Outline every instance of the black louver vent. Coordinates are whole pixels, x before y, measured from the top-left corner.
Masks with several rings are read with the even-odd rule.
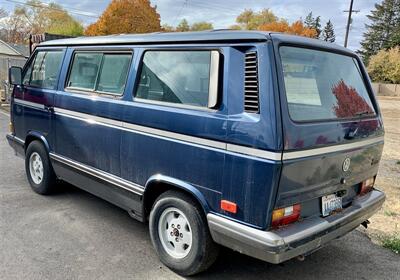
[[[252,51],[245,54],[245,78],[244,101],[244,111],[252,113],[259,113],[259,98],[258,75],[257,52]]]

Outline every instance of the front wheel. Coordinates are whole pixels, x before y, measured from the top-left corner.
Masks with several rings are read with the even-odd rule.
[[[27,148],[25,156],[25,166],[27,177],[31,187],[35,192],[43,195],[50,194],[54,190],[56,181],[56,177],[52,168],[48,154],[42,143],[38,141],[32,141]]]
[[[214,243],[210,235],[205,217],[202,210],[198,205],[196,201],[189,196],[180,192],[172,191],[167,191],[158,198],[154,204],[150,215],[149,228],[152,242],[162,262],[172,270],[182,275],[187,276],[195,274],[205,270],[215,261],[218,255],[218,245]]]

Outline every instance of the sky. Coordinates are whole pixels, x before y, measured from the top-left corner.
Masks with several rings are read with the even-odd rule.
[[[161,17],[161,23],[175,26],[184,18],[190,23],[201,21],[211,22],[216,29],[222,28],[226,28],[235,23],[235,18],[246,8],[256,11],[264,8],[268,8],[272,10],[277,17],[286,19],[290,22],[305,18],[311,10],[315,16],[321,16],[322,26],[330,19],[334,25],[336,36],[336,43],[342,45],[344,40],[348,13],[342,12],[349,9],[350,0],[236,0],[151,0],[152,4],[157,6],[157,10]],[[111,0],[52,0],[72,12],[83,14],[87,16],[72,14],[77,18],[85,25],[87,25],[95,21],[97,16],[100,16]],[[365,29],[365,25],[368,21],[367,16],[374,7],[374,4],[382,1],[378,0],[354,0],[353,10],[361,10],[357,13],[353,13],[353,20],[349,37],[348,47],[353,50],[358,49]],[[11,12],[17,4],[13,1],[4,0],[0,0],[0,6]],[[41,2],[51,2],[48,0],[44,0]],[[24,0],[15,0],[18,1],[24,2]]]

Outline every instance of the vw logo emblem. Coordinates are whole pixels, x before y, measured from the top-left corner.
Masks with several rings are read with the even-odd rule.
[[[342,168],[343,171],[346,172],[349,170],[350,166],[351,160],[350,158],[346,158],[343,163]]]

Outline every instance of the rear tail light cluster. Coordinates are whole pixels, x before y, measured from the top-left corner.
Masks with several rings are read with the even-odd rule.
[[[283,208],[275,209],[272,214],[272,227],[276,227],[286,225],[294,222],[299,220],[300,216],[301,207],[300,204],[296,204],[288,207]]]
[[[375,177],[372,177],[366,180],[361,183],[361,187],[359,193],[359,195],[363,195],[371,191],[373,188],[375,180]]]

